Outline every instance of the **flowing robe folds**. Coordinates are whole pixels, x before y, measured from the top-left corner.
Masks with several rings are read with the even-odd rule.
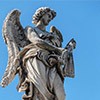
[[[44,49],[39,47],[38,47],[34,42],[29,45],[25,47],[24,48],[20,53],[19,56],[22,61],[22,65],[25,70],[26,70],[27,74],[25,78],[26,81],[27,79],[27,82],[32,83],[33,87],[31,94],[30,100],[65,100],[65,95],[63,86],[63,82],[59,74],[58,75],[56,64],[52,66],[50,65],[49,61],[49,57],[51,53],[50,51]],[[26,32],[30,34],[27,34],[29,38],[29,40],[32,35],[33,35],[33,38],[31,39],[41,38],[43,38],[41,37],[47,35],[45,32],[45,34],[42,32],[38,30],[33,31],[35,30],[32,29],[31,31],[27,30],[28,31]],[[45,41],[48,42],[52,44],[52,42],[48,40]],[[18,88],[21,89],[22,85]],[[29,84],[28,91],[30,86]],[[29,95],[28,92],[27,95]],[[54,42],[57,40],[53,41]],[[59,41],[58,44],[59,46]]]

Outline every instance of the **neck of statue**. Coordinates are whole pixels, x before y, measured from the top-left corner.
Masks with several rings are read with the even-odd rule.
[[[42,21],[39,21],[36,26],[37,28],[43,31],[46,31],[46,27],[43,23]]]

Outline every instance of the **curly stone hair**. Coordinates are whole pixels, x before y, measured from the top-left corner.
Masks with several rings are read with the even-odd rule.
[[[42,7],[38,9],[37,9],[34,15],[33,14],[33,18],[32,22],[33,24],[37,24],[42,17],[44,15],[48,12],[51,11],[52,17],[53,15],[52,19],[56,16],[56,12],[53,10],[47,7]]]

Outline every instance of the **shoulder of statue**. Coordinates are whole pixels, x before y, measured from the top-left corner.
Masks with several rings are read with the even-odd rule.
[[[26,36],[32,34],[30,33],[34,34],[37,34],[38,36],[38,32],[36,31],[36,27],[26,26],[24,30],[24,32]]]
[[[26,33],[29,32],[34,31],[34,28],[30,26],[26,26],[24,30]]]

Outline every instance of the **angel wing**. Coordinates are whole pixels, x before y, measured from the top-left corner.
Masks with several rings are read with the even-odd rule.
[[[57,34],[60,38],[61,40],[61,42],[63,42],[63,38],[61,33],[55,26],[51,26],[50,28],[50,32]]]
[[[28,39],[26,37],[24,33],[24,30],[21,24],[20,23],[20,19],[19,21],[20,14],[21,14],[19,10],[14,10],[10,12],[7,16],[4,22],[3,29],[2,29],[4,40],[7,46],[8,50],[8,63],[6,69],[6,70],[3,77],[1,82],[1,86],[4,87],[6,86],[12,81],[16,74],[18,65],[19,64],[17,61],[16,65],[14,61],[16,59],[18,52],[19,54],[20,48],[21,47],[23,47],[29,44],[30,43]]]

